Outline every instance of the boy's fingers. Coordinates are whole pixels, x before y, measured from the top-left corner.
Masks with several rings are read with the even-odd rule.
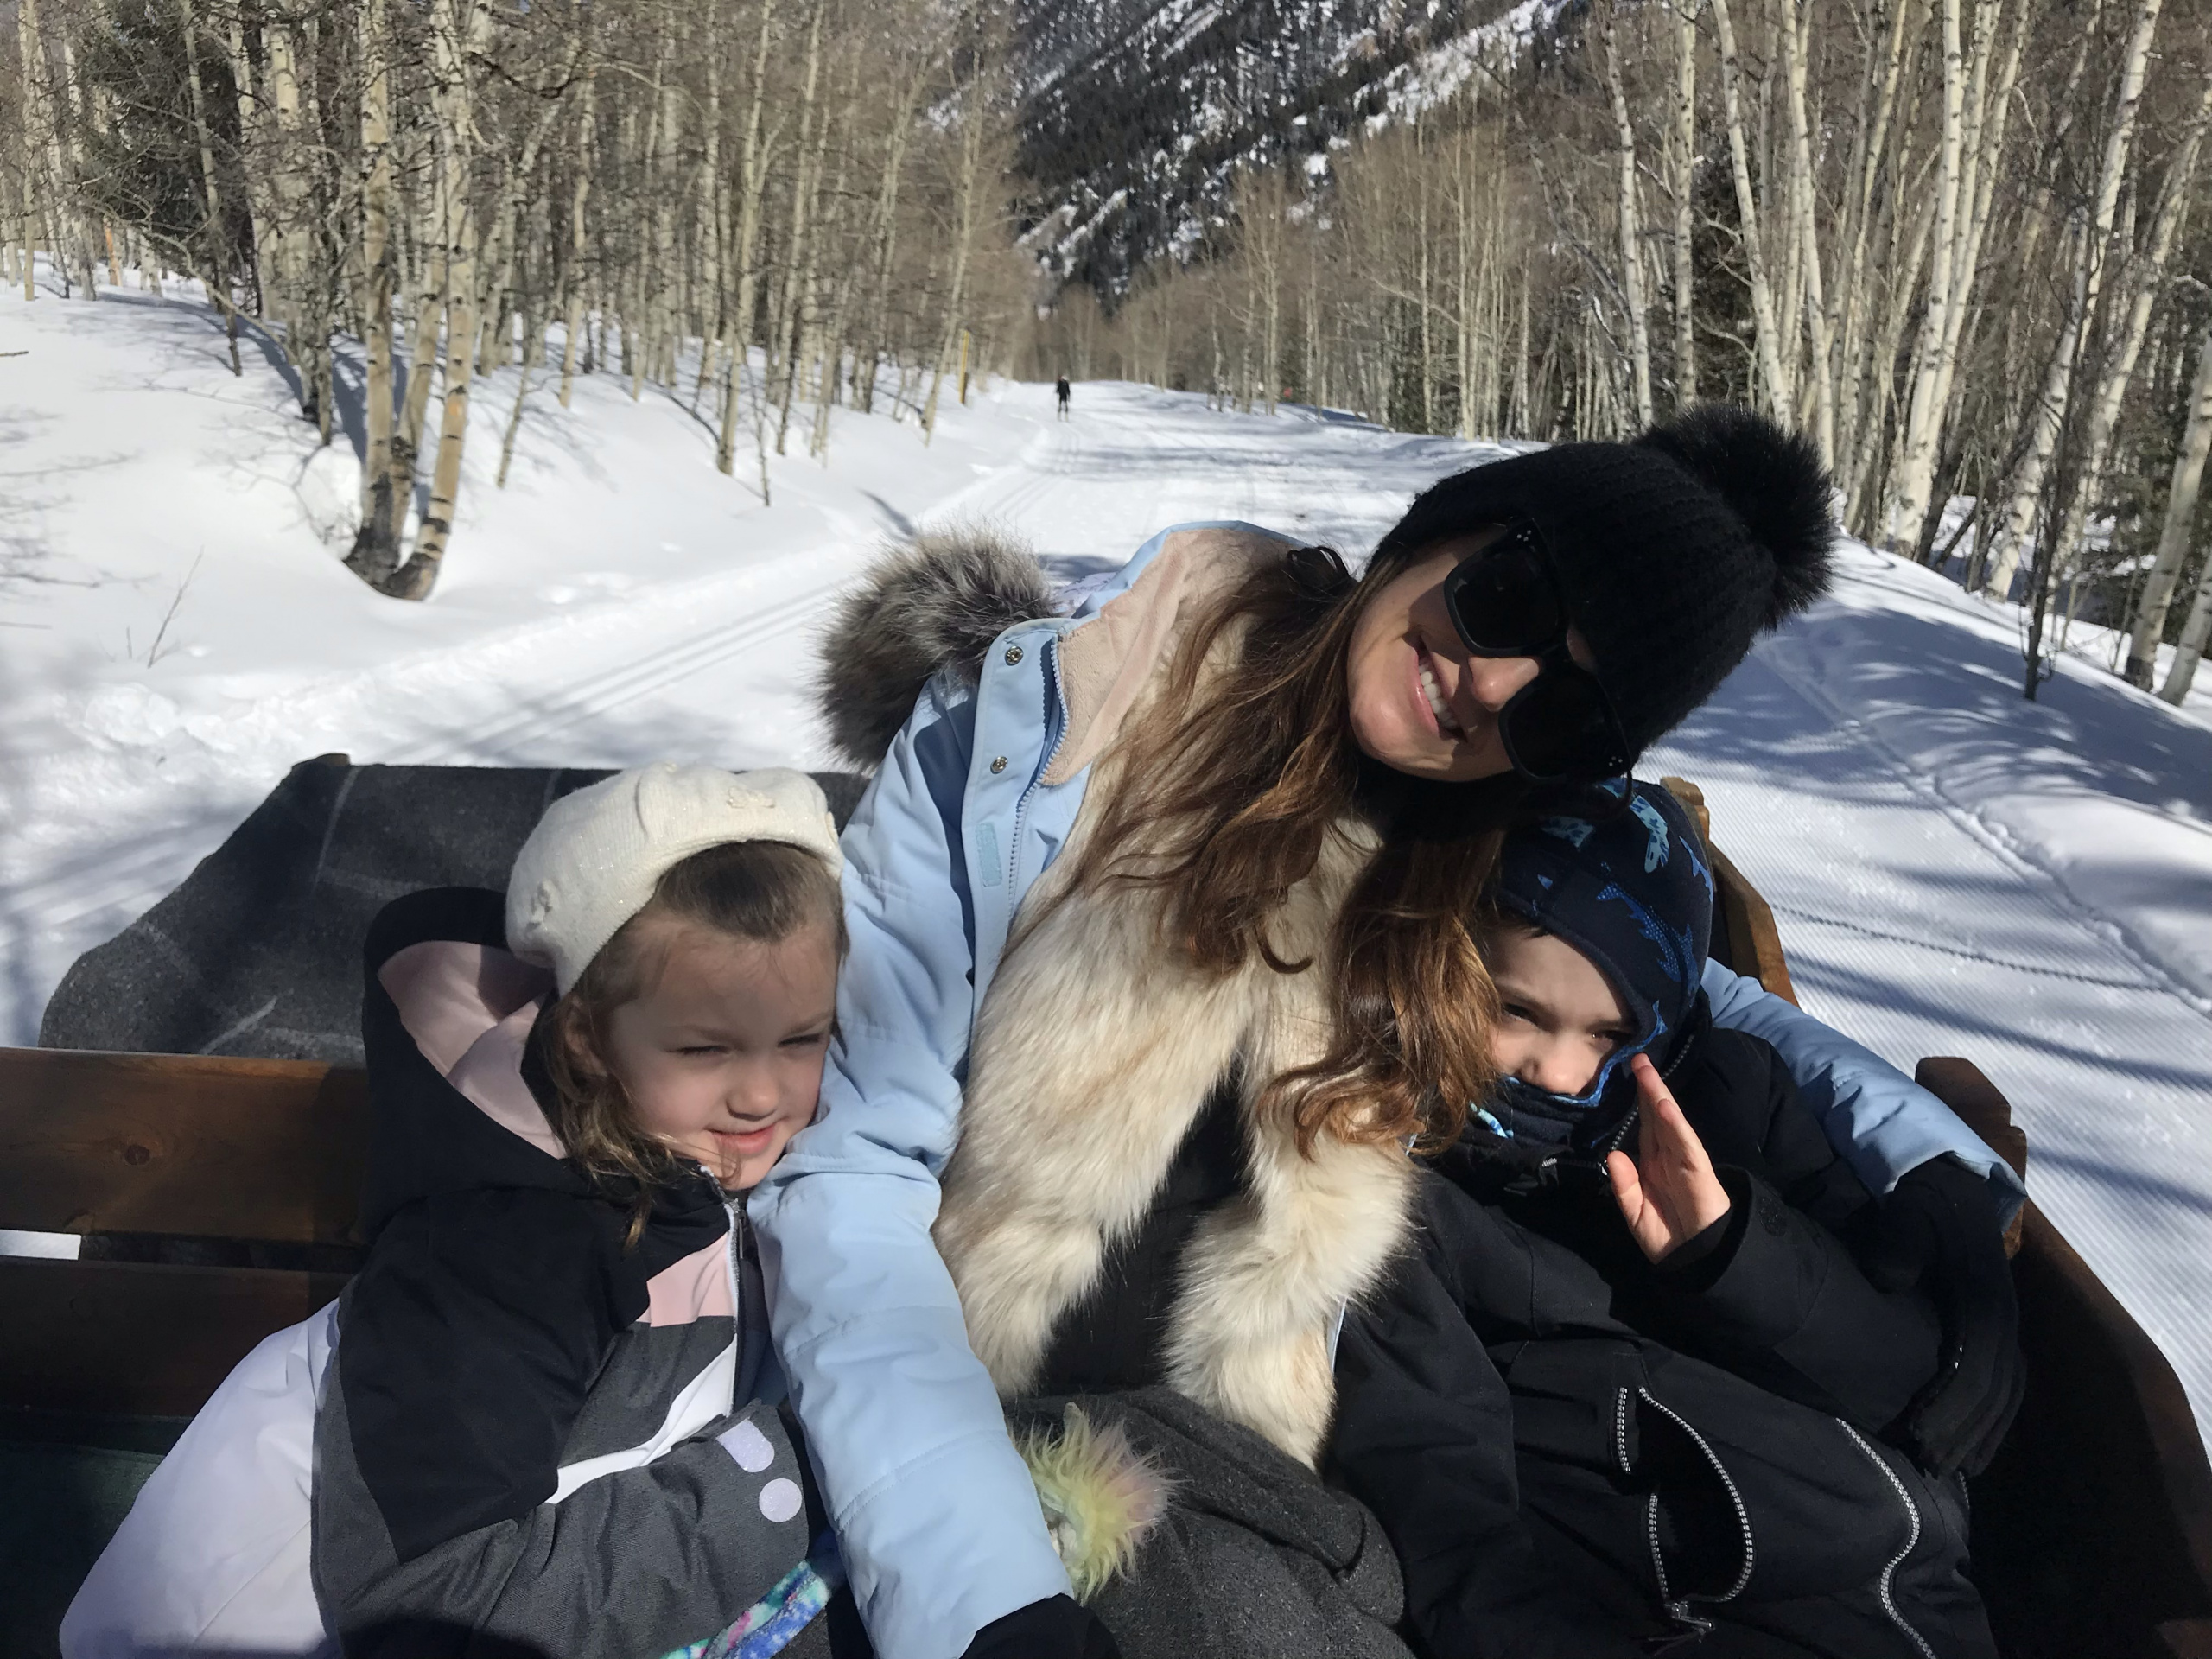
[[[1606,1154],[1605,1167],[1614,1195],[1624,1215],[1633,1223],[1643,1208],[1643,1200],[1640,1176],[1635,1163],[1624,1153],[1615,1151]]]
[[[1656,1150],[1694,1173],[1709,1166],[1701,1141],[1666,1086],[1647,1055],[1639,1053],[1631,1059],[1631,1070],[1637,1079],[1641,1097],[1655,1133]]]

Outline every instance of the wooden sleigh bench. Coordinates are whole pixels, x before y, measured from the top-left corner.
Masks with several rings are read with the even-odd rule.
[[[359,1259],[353,1211],[368,1134],[365,1077],[356,1067],[316,1061],[40,1048],[0,1051],[0,1228],[78,1236],[79,1259],[0,1259],[0,1659],[40,1659],[56,1651],[55,1626],[76,1586],[159,1455],[239,1358],[266,1335],[305,1318],[335,1295]],[[2008,1659],[2212,1659],[2212,1471],[2181,1384],[2164,1357],[2032,1205],[2019,1224],[2014,1266],[2031,1386],[2007,1446],[1972,1490],[1976,1570]],[[1795,1001],[1771,910],[1717,848],[1714,957]],[[2002,1092],[1967,1059],[1924,1058],[1916,1076],[2018,1169],[2028,1151]],[[1699,791],[1673,779],[1668,783],[1705,818]]]

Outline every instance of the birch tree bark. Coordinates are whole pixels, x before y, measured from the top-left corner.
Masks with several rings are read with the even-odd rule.
[[[1824,467],[1834,468],[1837,419],[1834,370],[1816,223],[1818,194],[1807,107],[1807,43],[1804,22],[1796,0],[1779,0],[1777,28],[1782,38],[1789,118],[1790,193],[1798,267],[1803,288],[1802,312],[1815,442]]]
[[[1674,226],[1673,237],[1675,372],[1674,404],[1677,410],[1695,401],[1698,395],[1697,352],[1694,327],[1694,251],[1695,171],[1697,158],[1696,100],[1697,0],[1678,0],[1674,13],[1675,24],[1676,74],[1670,159],[1673,162]]]
[[[760,17],[739,170],[738,225],[734,251],[738,284],[729,356],[733,383],[726,391],[715,457],[719,471],[732,474],[738,423],[739,393],[749,357],[758,300],[757,251],[769,161],[774,136],[763,130],[768,89],[768,69],[777,0],[760,0]],[[766,458],[762,461],[762,494],[766,493]]]
[[[1629,333],[1630,369],[1637,430],[1648,429],[1654,422],[1650,352],[1643,279],[1643,230],[1637,189],[1635,135],[1619,71],[1615,40],[1615,10],[1607,10],[1602,43],[1605,72],[1614,120],[1618,181],[1618,231],[1624,294]]]
[[[598,63],[594,51],[586,67],[579,102],[577,133],[570,202],[569,251],[563,274],[566,286],[562,373],[558,399],[563,410],[570,407],[574,380],[585,323],[585,293],[583,266],[588,245],[587,207],[592,187],[595,156]],[[587,36],[587,51],[593,50]]]
[[[1742,109],[1740,63],[1727,0],[1710,0],[1719,47],[1723,107],[1755,328],[1755,345],[1761,385],[1758,401],[1780,417],[1788,419],[1790,386],[1784,375],[1779,349],[1774,296],[1769,277],[1758,200],[1751,175],[1746,132]]]
[[[397,566],[400,517],[404,503],[395,493],[392,462],[394,408],[392,319],[392,261],[390,246],[393,182],[391,148],[391,72],[386,0],[363,0],[360,22],[364,315],[360,320],[364,353],[365,450],[362,471],[361,522],[346,563],[372,586],[385,580]]]
[[[1965,101],[1959,0],[1940,0],[1942,36],[1942,124],[1934,238],[1912,388],[1885,524],[1885,543],[1892,550],[1916,545],[1927,512],[1940,436],[1938,397],[1943,346],[1951,308],[1964,297],[1955,292],[1954,280]],[[1984,0],[1986,12],[1995,0]]]
[[[490,15],[483,0],[438,0],[431,26],[437,88],[434,93],[446,234],[446,355],[444,398],[429,501],[410,557],[381,587],[393,597],[419,601],[430,594],[450,538],[461,479],[476,344],[477,229],[470,168],[473,155],[472,63],[480,56]]]
[[[2141,0],[2124,54],[2093,203],[2074,238],[2075,265],[2075,295],[2056,341],[2032,413],[2032,435],[2014,483],[1990,578],[1992,590],[2004,597],[2016,573],[2024,538],[2042,497],[2044,480],[2068,415],[2082,339],[2099,303],[2106,258],[2129,157],[2161,0]],[[2039,650],[2041,629],[2031,623],[2031,644]],[[2040,591],[2029,595],[2040,612]]]
[[[2178,708],[2187,696],[2212,632],[2212,557],[2208,557],[2200,576],[2193,605],[2184,625],[2174,662],[2158,694],[2162,699]]]
[[[2208,327],[2199,346],[2197,366],[2183,435],[2174,463],[2159,542],[2133,620],[2125,675],[2130,683],[2146,689],[2151,687],[2169,607],[2188,549],[2209,451],[2212,453],[2212,326]],[[2212,575],[2212,558],[2208,558],[2205,568]]]

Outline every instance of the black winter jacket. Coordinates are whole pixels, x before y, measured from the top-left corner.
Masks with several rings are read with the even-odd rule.
[[[1335,1475],[1376,1511],[1404,1562],[1410,1622],[1441,1659],[1646,1654],[1654,1650],[1948,1658],[1992,1652],[1980,1605],[1964,1578],[1964,1512],[1957,1484],[1932,1482],[1881,1436],[1936,1369],[1940,1333],[1934,1309],[1922,1295],[1878,1293],[1855,1263],[1851,1246],[1874,1201],[1831,1148],[1770,1047],[1742,1033],[1707,1027],[1681,1053],[1669,1083],[1732,1197],[1730,1214],[1656,1268],[1641,1255],[1612,1198],[1601,1162],[1471,1129],[1424,1179],[1420,1245],[1384,1296],[1349,1320],[1339,1350]]]
[[[534,1039],[552,979],[505,951],[501,894],[452,887],[406,896],[379,912],[367,940],[364,1032],[374,1127],[361,1218],[370,1250],[339,1304],[337,1351],[317,1418],[312,1569],[318,1598],[348,1655],[486,1655],[641,1659],[709,1636],[759,1600],[805,1556],[818,1516],[792,1437],[761,1391],[778,1396],[758,1263],[722,1193],[703,1170],[658,1195],[639,1241],[626,1243],[629,1211],[578,1171],[548,1128]],[[790,1652],[827,1653],[830,1622],[817,1618]]]

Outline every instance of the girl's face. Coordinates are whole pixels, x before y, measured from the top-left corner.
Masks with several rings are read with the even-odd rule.
[[[1478,657],[1466,651],[1443,602],[1442,581],[1459,563],[1497,538],[1502,531],[1487,529],[1437,543],[1370,595],[1355,625],[1347,658],[1351,721],[1355,740],[1365,755],[1403,773],[1448,782],[1467,782],[1506,772],[1511,766],[1498,731],[1497,717],[1507,701],[1537,677],[1535,659]],[[1588,654],[1579,636],[1570,632],[1568,644],[1574,658],[1589,665]]]
[[[1555,936],[1512,925],[1488,930],[1482,941],[1483,955],[1501,1001],[1501,1014],[1492,1034],[1492,1059],[1498,1071],[1548,1093],[1575,1097],[1589,1089],[1605,1059],[1635,1035],[1634,1027],[1610,981],[1581,952]]]
[[[756,1185],[815,1113],[834,1016],[838,963],[833,931],[817,923],[773,944],[740,938],[669,918],[647,918],[639,947],[662,957],[659,979],[646,994],[614,1009],[606,1020],[607,1062],[629,1096],[643,1128],[702,1164],[729,1191]]]

